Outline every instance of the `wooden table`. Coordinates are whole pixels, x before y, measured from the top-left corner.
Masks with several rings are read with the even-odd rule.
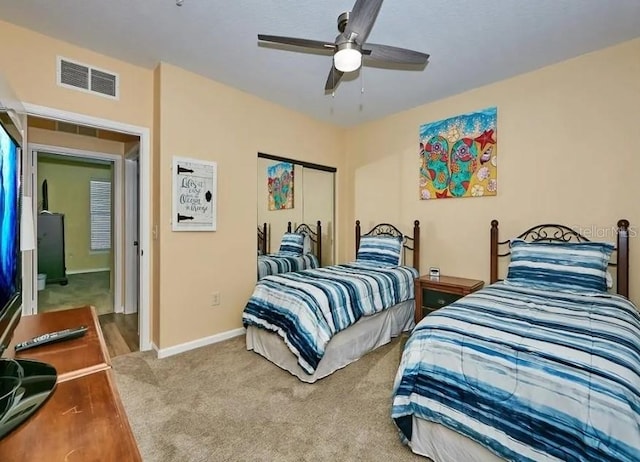
[[[6,357],[13,357],[47,362],[57,369],[59,383],[67,380],[94,372],[111,368],[111,362],[95,310],[92,306],[45,313],[32,316],[23,316],[15,331],[11,344],[5,353]],[[46,333],[81,326],[87,326],[88,330],[82,337],[41,346],[15,353],[14,348],[15,344]]]
[[[121,461],[134,462],[142,460],[125,412],[118,394],[108,355],[94,308],[88,307],[23,317],[14,335],[13,344],[47,332],[84,325],[90,328],[83,337],[39,347],[21,352],[16,357],[44,361],[54,366],[59,372],[57,387],[48,400],[31,418],[0,440],[0,461],[27,462]],[[12,345],[6,352],[14,350]]]
[[[484,285],[484,281],[457,277],[447,276],[432,277],[427,274],[415,279],[414,283],[415,295],[415,319],[416,325],[424,316],[424,306],[429,310],[434,310],[443,307],[464,296],[481,289]],[[423,298],[423,291],[427,291],[427,296]],[[426,306],[423,301],[426,300]]]

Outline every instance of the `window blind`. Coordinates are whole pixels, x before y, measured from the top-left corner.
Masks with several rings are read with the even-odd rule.
[[[106,250],[111,250],[111,182],[104,180],[90,180],[90,248],[93,251]]]

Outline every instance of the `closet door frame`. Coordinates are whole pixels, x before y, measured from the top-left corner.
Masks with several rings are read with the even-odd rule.
[[[279,162],[286,162],[306,168],[318,170],[330,173],[333,173],[332,216],[332,227],[330,231],[332,240],[331,249],[332,262],[336,263],[336,247],[335,243],[336,227],[335,223],[336,217],[336,178],[337,168],[320,164],[269,154],[261,152],[258,152],[256,157]]]

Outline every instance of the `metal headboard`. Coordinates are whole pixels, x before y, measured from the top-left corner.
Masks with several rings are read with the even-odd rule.
[[[309,236],[310,239],[314,248],[314,253],[317,257],[319,266],[321,266],[322,246],[322,228],[321,221],[319,220],[315,224],[316,230],[314,231],[311,226],[305,223],[299,224],[293,232],[292,229],[293,227],[292,222],[288,222],[287,232],[291,232],[300,233]]]
[[[617,293],[628,297],[629,291],[629,220],[622,219],[617,222],[616,262],[610,262],[609,266],[616,268],[617,278]],[[532,242],[590,242],[588,238],[568,226],[557,224],[540,224],[528,229],[515,238]],[[498,258],[509,256],[511,239],[499,241],[498,222],[495,218],[491,221],[490,242],[490,283],[498,282]],[[501,252],[500,248],[507,248]]]
[[[412,251],[413,255],[413,267],[419,271],[420,254],[420,247],[419,243],[420,233],[419,220],[414,220],[413,236],[410,236],[403,233],[394,225],[387,223],[383,223],[376,225],[368,232],[362,235],[360,221],[356,220],[356,255],[359,248],[361,236],[379,236],[402,237],[403,252]]]

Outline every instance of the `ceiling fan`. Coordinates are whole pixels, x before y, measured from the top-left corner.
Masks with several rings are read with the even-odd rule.
[[[356,71],[365,62],[370,61],[403,65],[426,65],[430,55],[421,52],[385,45],[366,43],[367,38],[373,26],[382,4],[382,0],[356,0],[351,12],[342,13],[338,18],[338,29],[340,33],[333,42],[322,41],[280,36],[258,34],[258,40],[263,41],[296,46],[316,50],[324,50],[333,54],[333,64],[325,85],[325,91],[334,91],[344,73]]]

